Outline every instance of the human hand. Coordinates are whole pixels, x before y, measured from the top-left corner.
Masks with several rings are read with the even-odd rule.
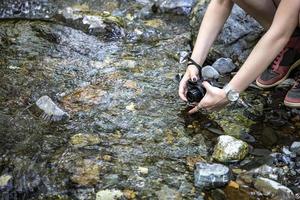
[[[203,84],[206,90],[206,93],[202,100],[198,103],[199,104],[189,111],[189,114],[192,114],[197,112],[201,109],[203,109],[209,111],[214,111],[219,110],[229,103],[228,98],[227,100],[226,94],[224,90],[216,87],[214,87],[211,85],[206,81],[204,81]]]
[[[183,77],[180,82],[179,87],[179,95],[182,100],[187,102],[188,101],[186,97],[187,91],[187,83],[190,79],[191,80],[195,82],[199,79],[199,72],[198,68],[194,65],[189,65],[187,68],[185,75]]]

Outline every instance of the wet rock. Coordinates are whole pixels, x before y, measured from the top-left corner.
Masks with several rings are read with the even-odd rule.
[[[46,96],[43,96],[36,101],[36,105],[39,110],[38,112],[42,112],[42,118],[46,120],[53,121],[57,121],[64,120],[70,117],[69,116],[69,115],[61,109],[54,103],[50,97]]]
[[[73,182],[83,186],[88,186],[97,184],[97,183],[100,179],[100,165],[95,161],[87,159],[83,159],[85,160],[79,161],[77,162],[74,174],[70,177]]]
[[[252,48],[262,33],[262,29],[259,24],[239,7],[235,5],[232,10],[231,14],[224,26],[222,31],[210,51],[208,58],[210,60],[215,60],[221,57],[230,58],[236,63],[241,64],[245,61]],[[194,8],[192,14],[192,18],[190,22],[191,27],[193,27],[193,41],[195,41],[197,36],[198,31],[209,1],[199,1],[197,5]]]
[[[214,149],[214,151],[212,157],[216,160],[220,162],[226,162],[239,161],[244,159],[247,154],[248,154],[249,150],[248,144],[231,136],[229,136],[223,135],[218,138],[218,142]]]
[[[145,167],[138,167],[138,170],[137,170],[140,174],[147,175],[149,171],[149,169]]]
[[[224,165],[220,164],[214,164],[216,163],[211,164],[202,162],[198,162],[200,163],[196,163],[196,169],[194,173],[195,181],[195,186],[196,186],[203,189],[207,189],[212,188],[221,187],[225,185],[230,181],[231,177],[231,173],[228,167]]]
[[[268,146],[272,146],[272,145],[276,144],[276,143],[278,139],[276,132],[270,127],[264,127],[262,131],[262,138],[261,138],[263,143]]]
[[[125,33],[122,27],[124,26],[124,21],[120,17],[114,16],[107,12],[102,12],[90,11],[89,8],[83,7],[68,7],[58,11],[58,14],[54,18],[58,21],[63,22],[73,27],[84,31],[87,33],[98,36],[103,36],[106,38],[114,38],[123,37]]]
[[[245,173],[241,173],[237,178],[238,181],[242,183],[251,184],[256,180],[256,177],[263,177],[278,181],[280,177],[284,176],[284,173],[282,169],[280,168],[275,167],[267,165],[263,165],[259,167],[246,172]]]
[[[169,12],[177,14],[182,14],[187,15],[191,13],[192,8],[196,1],[194,0],[158,0],[158,1],[155,5],[155,9],[157,9],[162,12]]]
[[[12,178],[12,176],[5,174],[3,175],[1,175],[0,178],[0,192],[3,188],[4,190],[7,186],[8,188],[9,183]]]
[[[51,5],[48,0],[39,1],[37,0],[27,0],[23,1],[19,0],[6,0],[0,2],[0,18],[50,18],[55,11],[55,6]]]
[[[98,135],[84,134],[78,133],[80,134],[73,135],[71,138],[70,143],[76,147],[82,147],[86,146],[99,144],[101,141]]]
[[[275,200],[294,200],[295,198],[295,197],[292,191],[288,188],[275,181],[271,180],[266,178],[258,177],[254,184],[254,187],[260,191],[265,195]]]
[[[291,151],[295,153],[299,156],[300,154],[300,142],[298,141],[294,141],[296,142],[293,142],[290,148]]]
[[[208,79],[209,80],[214,79],[218,79],[220,75],[218,71],[214,68],[211,66],[206,66],[201,69],[201,73],[202,77],[206,80]]]
[[[212,66],[215,69],[221,74],[224,74],[232,72],[236,67],[236,66],[232,61],[232,59],[228,58],[220,58],[214,62]]]
[[[225,200],[226,198],[226,196],[224,191],[220,189],[215,189],[211,191],[210,194],[213,200]]]
[[[249,153],[256,156],[267,156],[271,154],[272,152],[270,150],[266,149],[254,148],[256,149],[252,149],[254,150]]]
[[[296,153],[290,151],[288,146],[284,146],[283,148],[282,146],[282,153],[291,158],[295,158],[296,157]]]
[[[102,190],[97,192],[96,196],[96,200],[116,200],[122,197],[123,195],[123,194],[120,190],[116,190],[114,189],[110,190],[106,189],[108,190]]]
[[[181,194],[177,191],[168,187],[169,186],[165,185],[161,188],[161,190],[156,192],[156,194],[159,200],[180,200],[182,199]]]

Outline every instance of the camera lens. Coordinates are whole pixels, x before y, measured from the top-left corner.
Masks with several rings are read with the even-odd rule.
[[[188,101],[192,103],[193,102],[200,102],[201,100],[204,96],[204,91],[199,90],[201,89],[196,88],[189,90],[187,93],[187,97]]]

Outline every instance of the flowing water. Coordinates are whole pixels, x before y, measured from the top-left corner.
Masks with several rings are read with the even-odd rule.
[[[189,50],[190,40],[189,22],[187,17],[181,15],[165,14],[150,15],[142,1],[138,3],[129,1],[72,1],[56,2],[41,1],[33,3],[10,1],[0,3],[0,9],[3,20],[0,21],[0,131],[0,175],[9,175],[11,179],[6,186],[0,189],[2,199],[94,199],[97,192],[106,189],[117,189],[127,194],[127,198],[152,199],[172,193],[174,199],[181,196],[185,199],[192,199],[197,195],[193,183],[193,160],[200,160],[207,157],[217,136],[202,128],[213,122],[200,115],[191,117],[186,115],[185,105],[179,100],[177,93],[178,84],[174,78],[176,74],[184,71],[185,67],[178,64],[178,51]],[[106,11],[112,13],[124,24],[120,27],[112,28],[95,33],[74,23],[60,21],[53,17],[59,10],[68,6],[73,6],[99,13]],[[69,113],[71,119],[61,122],[44,121],[32,108],[36,100],[46,94],[64,110]],[[93,136],[94,139],[81,139]]]

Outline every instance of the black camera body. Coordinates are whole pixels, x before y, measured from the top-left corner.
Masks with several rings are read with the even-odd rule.
[[[188,90],[186,96],[189,103],[193,103],[198,102],[196,103],[200,102],[205,95],[206,94],[206,90],[202,84],[203,80],[200,79],[194,82],[190,80],[189,80],[187,84]]]

